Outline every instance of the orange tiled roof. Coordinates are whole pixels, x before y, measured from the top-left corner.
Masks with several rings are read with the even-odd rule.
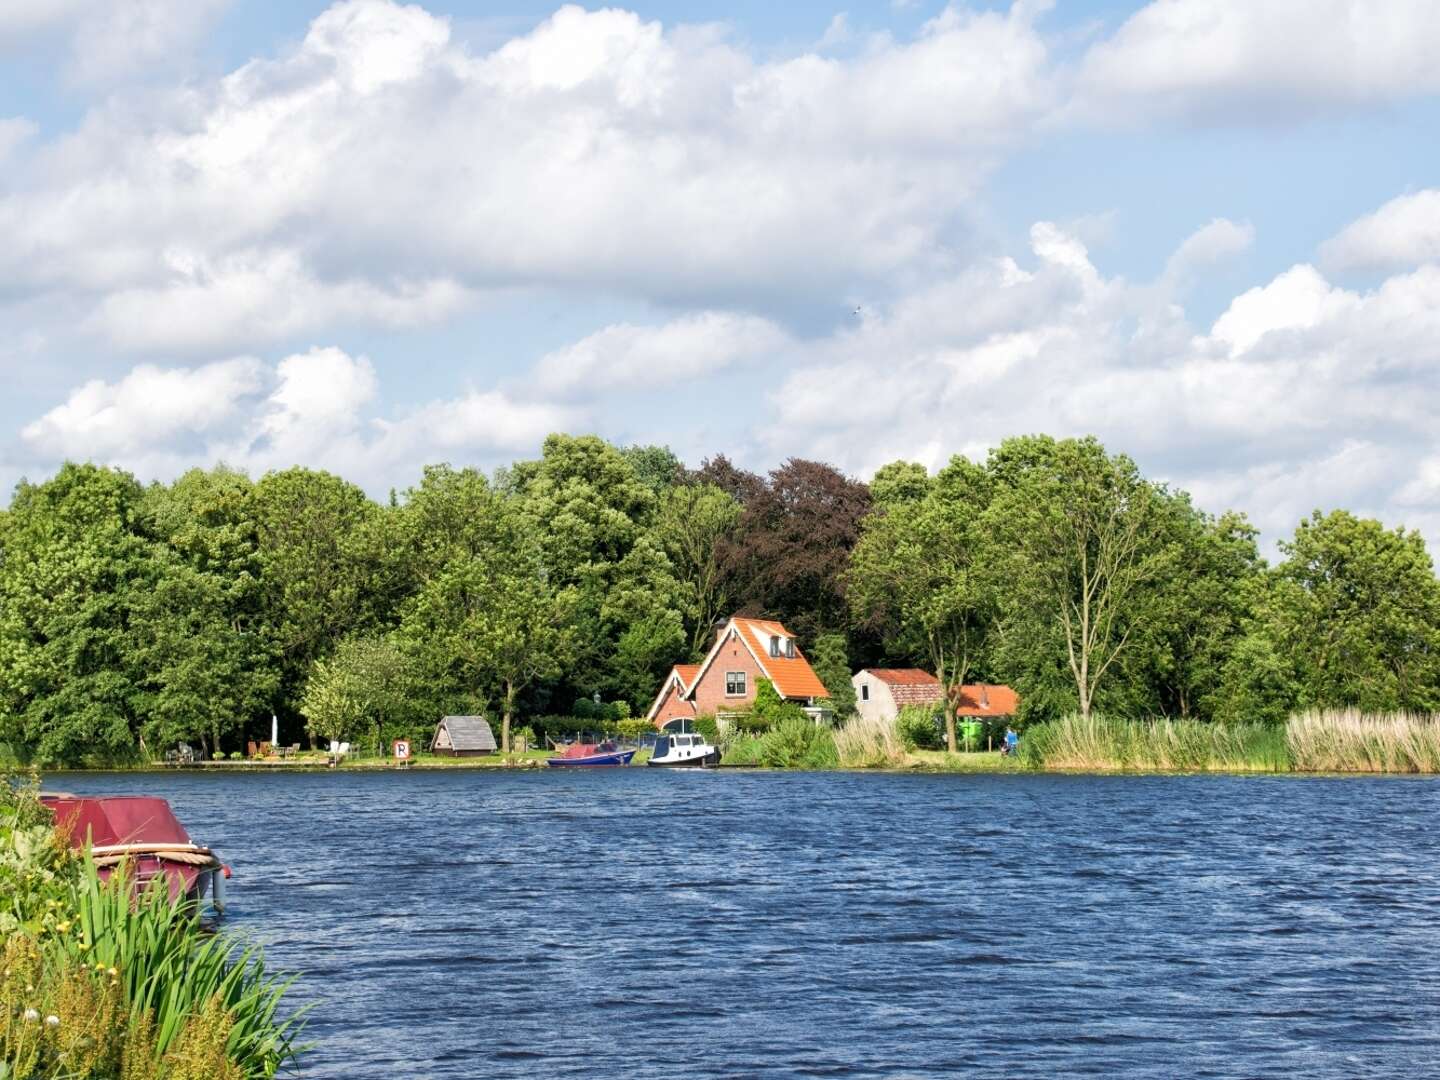
[[[1017,711],[1019,698],[1017,693],[1008,686],[983,684],[968,684],[961,687],[956,711],[958,716],[991,717],[1013,716]]]
[[[701,668],[701,664],[678,664],[673,666],[673,673],[680,678],[682,689],[688,689]]]
[[[732,621],[755,653],[762,667],[768,672],[777,691],[783,697],[796,699],[817,698],[828,698],[830,694],[797,647],[793,658],[785,656],[773,657],[769,654],[769,640],[772,635],[793,640],[794,636],[781,624],[774,621],[735,617]]]

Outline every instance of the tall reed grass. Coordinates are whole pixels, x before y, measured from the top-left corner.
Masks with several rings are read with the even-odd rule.
[[[1088,719],[1075,715],[1029,729],[1020,742],[1024,762],[1033,767],[1082,770],[1202,771],[1288,771],[1291,767],[1284,729],[1265,725],[1223,725],[1183,720],[1161,720],[1150,722],[1119,720],[1092,714]]]
[[[905,762],[906,750],[894,722],[878,718],[854,716],[834,732],[834,741],[840,766],[850,768],[891,767]]]
[[[1311,772],[1403,773],[1440,773],[1440,715],[1399,712],[1369,714],[1352,709],[1306,711],[1291,717],[1286,728],[1290,754],[1297,770]]]
[[[1256,724],[1224,725],[1183,720],[1129,721],[1094,715],[1087,720],[1075,715],[1028,729],[1021,741],[1023,762],[1034,768],[1089,770],[1279,772],[1440,773],[1440,717],[1404,713],[1368,714],[1352,710],[1315,710],[1293,715],[1284,726]]]

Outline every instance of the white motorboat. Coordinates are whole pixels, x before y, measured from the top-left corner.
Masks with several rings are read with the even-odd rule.
[[[721,754],[719,749],[709,744],[702,734],[670,734],[660,736],[656,741],[652,755],[647,762],[647,766],[664,767],[714,768],[720,764]]]

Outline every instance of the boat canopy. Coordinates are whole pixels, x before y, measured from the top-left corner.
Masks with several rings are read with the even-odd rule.
[[[190,837],[164,798],[136,796],[78,797],[77,796],[42,796],[42,801],[53,809],[57,824],[75,844],[89,843],[95,846],[135,844],[160,844],[191,845]]]

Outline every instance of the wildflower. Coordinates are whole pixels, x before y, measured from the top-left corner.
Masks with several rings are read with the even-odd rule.
[[[87,951],[89,947],[88,943],[82,941],[77,945],[78,949],[82,952]]]
[[[56,925],[56,930],[60,933],[65,933],[69,931],[71,924],[69,921],[63,921]]]
[[[24,1012],[23,1017],[26,1022],[38,1022],[40,1015],[37,1009],[31,1008],[27,1008]]]
[[[118,978],[119,973],[117,968],[112,966],[108,970],[109,976],[113,979]]]
[[[60,1023],[59,1016],[52,1014],[46,1016],[45,1021],[46,1026],[52,1028],[57,1027]]]

